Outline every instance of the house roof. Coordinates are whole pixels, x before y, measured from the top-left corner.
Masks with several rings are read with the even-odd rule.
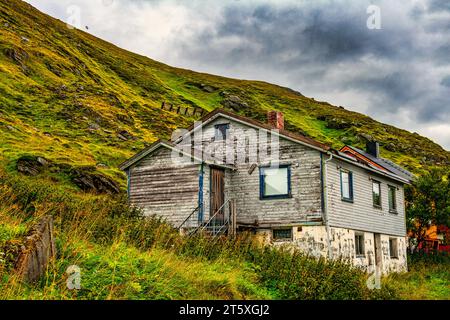
[[[417,177],[407,170],[400,166],[387,159],[380,157],[376,157],[369,153],[358,148],[347,145],[340,149],[340,153],[349,153],[356,156],[360,159],[362,158],[365,163],[369,166],[373,167],[379,170],[384,171],[406,180],[409,182],[413,181]]]
[[[204,162],[208,164],[213,165],[224,168],[232,169],[233,170],[235,166],[229,165],[225,165],[212,161],[207,160],[203,160],[195,156],[194,148],[191,149],[191,153],[187,153],[176,145],[168,141],[162,140],[161,139],[156,141],[147,147],[119,165],[119,169],[125,170],[139,161],[143,158],[157,150],[161,147],[164,147],[169,149],[183,154],[191,159],[200,163]],[[197,151],[201,152],[200,150]]]
[[[250,126],[259,128],[270,131],[276,129],[272,126],[266,123],[261,122],[257,120],[243,116],[237,114],[220,108],[218,108],[202,117],[198,122],[202,123],[198,127],[194,124],[187,128],[188,132],[187,134],[194,130],[201,127],[217,118],[217,117],[222,116],[244,123]],[[313,139],[300,134],[296,133],[283,129],[279,130],[279,136],[301,143],[322,151],[327,151],[331,150],[331,147],[325,144],[319,142]]]
[[[360,166],[402,182],[408,183],[416,177],[405,169],[384,158],[377,158],[364,151],[354,147],[349,146],[345,146],[339,151],[333,149],[329,146],[319,142],[311,138],[284,129],[278,131],[278,135],[286,139],[305,145],[322,152],[331,152],[341,160]],[[184,153],[200,163],[202,160],[194,156],[195,150],[191,148],[191,154],[188,154],[177,147],[176,142],[178,142],[185,136],[200,128],[221,116],[235,121],[240,122],[252,127],[259,128],[269,131],[275,129],[271,125],[218,108],[202,117],[201,119],[187,128],[187,133],[177,139],[174,143],[162,140],[158,140],[123,163],[119,167],[121,170],[125,170],[146,156],[150,154],[161,146]],[[234,169],[233,165],[224,165],[211,161],[202,161],[206,163],[227,168]]]

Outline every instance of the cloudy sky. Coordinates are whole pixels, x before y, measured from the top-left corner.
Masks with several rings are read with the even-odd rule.
[[[206,0],[26,0],[37,8],[64,21],[75,24],[93,34],[124,48],[175,66],[232,77],[263,80],[289,87],[311,97],[367,114],[376,119],[429,137],[450,151],[450,0],[333,0],[224,0],[220,1]]]

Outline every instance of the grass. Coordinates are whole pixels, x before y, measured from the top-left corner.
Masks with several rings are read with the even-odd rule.
[[[411,300],[450,300],[450,258],[448,255],[444,255],[439,259],[434,259],[426,255],[418,257],[412,256],[409,257],[409,273],[393,274],[385,279],[386,282],[391,282],[390,286],[395,286],[398,290],[400,299]]]
[[[213,241],[203,236],[187,238],[180,236],[173,228],[157,218],[143,218],[138,210],[131,208],[122,199],[96,195],[82,194],[50,182],[1,173],[0,202],[6,208],[15,208],[0,211],[0,218],[9,227],[1,229],[12,230],[0,245],[0,252],[14,252],[14,245],[18,246],[29,228],[39,217],[50,214],[54,217],[58,256],[40,282],[33,285],[22,284],[13,274],[13,260],[0,262],[0,297],[7,299],[348,299],[395,298],[395,292],[383,289],[379,292],[372,292],[366,288],[367,275],[344,261],[332,261],[318,260],[296,251],[263,247],[247,233],[235,239],[224,238]],[[71,291],[66,288],[67,269],[71,264],[81,267],[82,287],[81,291]]]
[[[306,256],[300,252],[282,248],[261,247],[249,234],[244,234],[234,240],[225,238],[214,241],[202,236],[187,238],[182,237],[171,227],[155,217],[143,219],[139,211],[129,207],[125,200],[108,196],[84,194],[55,183],[36,178],[15,176],[0,171],[0,219],[2,223],[0,230],[0,296],[4,299],[291,299],[449,299],[449,258],[411,257],[409,263],[410,272],[390,275],[382,280],[382,289],[370,290],[366,287],[367,274],[343,261],[328,261]],[[13,257],[30,227],[39,217],[48,214],[54,215],[58,257],[49,267],[43,278],[37,284],[24,284],[15,277],[13,270],[14,261]],[[81,268],[81,290],[68,290],[66,269],[71,265],[76,265]]]

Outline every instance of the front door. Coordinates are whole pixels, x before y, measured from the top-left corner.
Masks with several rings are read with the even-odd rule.
[[[224,196],[225,198],[224,191],[224,179],[225,173],[223,169],[211,168],[211,172],[210,195],[210,214],[211,218],[216,213],[215,219],[215,223],[222,224],[224,221],[224,208],[222,208],[224,201]]]

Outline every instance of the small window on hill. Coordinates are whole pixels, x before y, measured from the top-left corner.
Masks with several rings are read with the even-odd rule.
[[[229,124],[218,124],[216,125],[215,126],[215,141],[217,141],[226,140],[227,136],[227,133],[229,129]]]

